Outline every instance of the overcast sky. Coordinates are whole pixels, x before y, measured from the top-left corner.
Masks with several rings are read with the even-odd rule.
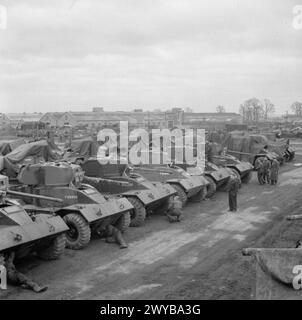
[[[38,112],[74,110],[81,111],[100,106],[108,110],[130,110],[137,108],[152,110],[156,108],[187,107],[200,112],[215,112],[217,104],[224,105],[227,111],[238,111],[240,103],[249,98],[270,98],[277,108],[277,113],[284,113],[295,100],[302,101],[302,30],[295,30],[292,25],[293,16],[292,9],[300,0],[115,0],[0,0],[0,5],[7,5],[8,15],[7,30],[0,30],[0,112]]]

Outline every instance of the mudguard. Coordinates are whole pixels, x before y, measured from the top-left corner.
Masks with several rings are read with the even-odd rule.
[[[219,170],[210,172],[206,172],[205,175],[208,176],[212,177],[216,182],[219,182],[227,179],[231,176],[230,175],[227,169],[223,168],[219,168]]]
[[[125,196],[134,196],[138,198],[145,206],[147,206],[156,202],[162,201],[176,194],[176,192],[173,187],[167,184],[157,183],[159,182],[156,182],[152,183],[153,187],[149,186],[150,188],[151,189],[147,190],[129,191],[122,194]]]
[[[107,207],[111,208],[112,214],[123,213],[134,209],[132,205],[127,199],[118,197],[105,197],[93,187],[89,185],[90,186],[83,185],[84,187],[80,189],[78,189],[78,194],[84,193],[87,197],[88,195],[88,199],[90,202],[96,202],[94,203],[99,204],[103,207]],[[79,200],[81,200],[81,197],[79,196]],[[83,203],[84,201],[84,196],[83,198]],[[86,200],[85,204],[86,202],[87,204],[87,198]]]
[[[161,183],[178,184],[182,186],[189,197],[193,196],[197,193],[202,189],[203,183],[197,176],[192,176],[183,169],[179,167],[172,168],[163,166],[158,166],[151,169],[143,167],[135,167],[136,170],[147,179],[151,181],[161,181]]]
[[[182,186],[187,194],[187,195],[189,198],[194,195],[198,193],[203,187],[203,185],[199,177],[197,176],[192,176],[188,179],[172,179],[168,181],[169,183],[174,184],[178,184]]]
[[[56,211],[56,213],[62,216],[69,213],[73,212],[77,212],[83,216],[83,217],[89,224],[108,217],[121,214],[125,212],[134,209],[127,199],[120,198],[122,199],[108,199],[105,203],[95,204],[77,204],[62,208]]]
[[[209,185],[209,181],[203,176],[205,175],[203,175],[196,176],[196,180],[197,178],[198,180],[202,185],[203,187],[207,187]]]
[[[192,176],[200,176],[204,175],[204,171],[205,173],[204,169],[203,169],[200,167],[193,166],[195,167],[188,166],[190,167],[187,167],[187,172]]]
[[[239,172],[241,174],[247,172],[245,171],[249,171],[253,170],[253,166],[248,162],[245,162],[241,161],[241,162],[237,164],[234,166],[228,166],[232,168],[232,167],[236,168]]]
[[[13,248],[55,235],[61,234],[69,229],[61,217],[57,216],[52,216],[45,214],[36,215],[35,222],[30,218],[27,212],[18,206],[9,206],[0,209],[0,251]]]

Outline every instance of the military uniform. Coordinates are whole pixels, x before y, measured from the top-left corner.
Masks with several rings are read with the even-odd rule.
[[[270,180],[272,185],[273,185],[277,184],[279,171],[279,163],[275,158],[272,162],[270,176]]]
[[[264,183],[270,183],[270,175],[271,163],[266,157],[263,161],[263,177]]]
[[[233,212],[237,211],[237,194],[239,190],[239,182],[237,178],[230,178],[232,179],[230,183],[229,192],[229,211]]]
[[[115,227],[111,225],[108,225],[106,228],[106,235],[105,233],[106,238],[106,242],[111,243],[117,243],[120,247],[120,249],[123,249],[128,247],[128,246],[124,239],[123,239],[121,231]]]
[[[120,249],[123,249],[128,247],[128,246],[124,239],[120,230],[112,225],[112,220],[109,216],[109,218],[105,219],[98,224],[95,225],[92,229],[93,233],[96,233],[99,237],[107,239],[106,240],[106,242],[111,243],[117,243],[120,247]]]
[[[205,147],[206,160],[209,162],[212,162],[213,158],[213,154],[212,145],[208,142],[206,142]]]
[[[255,162],[255,168],[257,171],[257,175],[259,183],[259,184],[263,185],[264,183],[264,169],[263,162],[264,158],[257,158],[257,160]]]
[[[174,199],[173,203],[168,209],[166,213],[168,219],[170,223],[175,222],[180,222],[182,215],[182,203],[177,195]]]
[[[37,293],[43,292],[47,290],[47,286],[41,286],[35,282],[30,278],[18,271],[13,263],[15,255],[12,251],[8,256],[3,259],[5,260],[4,265],[5,267],[7,272],[7,276],[8,282],[14,285],[19,285],[32,290]]]

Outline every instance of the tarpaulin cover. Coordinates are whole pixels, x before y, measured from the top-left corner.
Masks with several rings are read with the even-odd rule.
[[[223,150],[223,148],[221,144],[217,143],[207,143],[205,147],[205,152],[207,155],[211,153],[211,155],[220,155]]]
[[[18,140],[8,141],[4,141],[0,142],[0,155],[5,155],[9,153],[13,150],[17,148],[19,146],[25,143],[24,139],[16,139]]]
[[[208,132],[206,136],[206,140],[210,142],[222,143],[220,142],[222,142],[225,135],[226,134],[220,133],[219,133],[216,131],[211,131],[213,132]]]
[[[85,139],[84,139],[73,141],[70,147],[71,151],[68,156],[71,157],[79,157],[77,156],[84,157],[89,157],[96,156],[98,151],[98,147],[99,147],[98,143],[91,138],[87,138]]]
[[[254,262],[256,265],[256,282],[254,287],[255,291],[255,299],[262,300],[275,300],[302,299],[302,288],[299,290],[300,287],[302,287],[301,282],[302,268],[302,249],[292,249],[267,248],[263,249],[254,249],[253,254]],[[298,286],[294,288],[294,282]]]
[[[10,144],[6,142],[2,142],[1,144],[0,142],[0,155],[5,155],[11,152],[12,150]]]
[[[18,172],[19,167],[26,158],[31,157],[41,158],[45,161],[55,161],[60,159],[60,155],[53,150],[49,145],[47,141],[42,140],[40,141],[24,144],[18,147],[14,150],[8,154],[4,156],[4,162],[3,166],[5,170],[6,169],[16,173]]]
[[[223,143],[223,147],[227,147],[228,153],[229,153],[237,157],[238,159],[252,162],[254,155],[261,153],[263,153],[264,146],[268,146],[268,151],[275,152],[278,156],[282,157],[282,153],[284,152],[285,148],[285,143],[275,143],[268,140],[265,136],[261,135],[251,135],[244,133],[232,133],[227,136]]]

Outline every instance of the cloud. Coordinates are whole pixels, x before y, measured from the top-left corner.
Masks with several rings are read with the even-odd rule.
[[[0,93],[1,110],[40,111],[90,108],[94,106],[106,106],[112,109],[127,109],[136,107],[151,108],[168,108],[174,106],[192,107],[197,111],[212,111],[219,104],[225,105],[229,111],[237,111],[240,103],[252,96],[271,98],[276,105],[278,112],[284,112],[293,100],[300,100],[301,66],[302,32],[293,29],[291,24],[294,1],[268,0],[264,2],[248,0],[219,0],[214,1],[184,0],[101,0],[8,1],[1,0],[8,8],[8,29],[0,34],[0,84],[3,89]]]

